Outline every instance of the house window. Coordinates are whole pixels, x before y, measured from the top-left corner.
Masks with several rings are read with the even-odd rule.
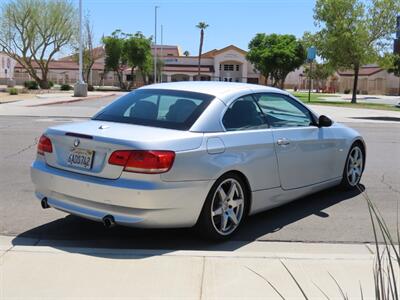
[[[220,63],[219,65],[219,69],[221,72],[222,68],[222,65]]]
[[[224,71],[233,71],[234,69],[234,65],[230,64],[228,65],[224,65]]]
[[[236,71],[239,71],[239,65],[236,65]]]

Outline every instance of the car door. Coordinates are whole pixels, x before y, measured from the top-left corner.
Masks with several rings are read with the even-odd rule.
[[[265,115],[268,122],[271,127],[277,156],[280,181],[283,189],[293,189],[311,185],[329,180],[337,177],[337,167],[335,163],[337,156],[337,141],[335,140],[334,133],[329,127],[319,128],[316,124],[315,116],[303,105],[289,96],[278,93],[261,93],[254,95],[259,106]]]
[[[226,150],[224,154],[220,157],[220,163],[228,166],[232,169],[232,166],[245,173],[253,191],[279,187],[279,179],[277,163],[272,133],[260,109],[251,95],[247,95],[235,100],[228,108],[223,116],[222,121],[226,131],[223,135],[218,135],[222,140]]]

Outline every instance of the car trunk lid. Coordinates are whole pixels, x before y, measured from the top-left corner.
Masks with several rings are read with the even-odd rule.
[[[46,131],[45,135],[49,137],[52,143],[53,148],[53,152],[45,154],[46,163],[53,167],[87,175],[110,179],[116,179],[120,177],[123,171],[123,166],[113,165],[109,164],[108,160],[111,154],[117,150],[168,150],[177,152],[199,148],[203,138],[203,134],[177,130],[135,125],[91,120],[86,122],[67,124],[50,128]]]

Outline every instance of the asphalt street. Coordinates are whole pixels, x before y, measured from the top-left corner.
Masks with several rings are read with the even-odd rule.
[[[69,122],[81,121],[83,118],[63,117],[63,112],[73,106],[77,108],[94,107],[99,108],[110,102],[113,98],[105,98],[98,100],[91,100],[51,106],[58,111],[57,116],[48,117],[10,116],[0,116],[0,234],[47,239],[56,239],[68,241],[78,241],[82,245],[94,244],[99,247],[130,247],[145,248],[149,247],[191,249],[207,247],[206,243],[200,240],[192,229],[160,230],[144,230],[120,227],[105,229],[102,224],[78,218],[53,209],[43,210],[34,196],[33,186],[30,180],[29,167],[35,156],[37,140],[46,127]],[[363,195],[356,191],[346,192],[334,188],[304,198],[275,209],[250,217],[238,233],[234,236],[234,240],[246,243],[256,240],[281,241],[362,243],[373,242],[373,237],[368,209]],[[400,123],[349,123],[364,136],[368,148],[366,168],[362,182],[367,195],[376,203],[392,232],[396,229],[400,198]]]

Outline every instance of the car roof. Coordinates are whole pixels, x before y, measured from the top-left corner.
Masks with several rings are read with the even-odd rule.
[[[254,84],[231,82],[207,81],[184,81],[180,82],[174,82],[154,84],[145,86],[139,89],[160,89],[177,90],[195,92],[207,94],[212,95],[224,101],[224,102],[229,101],[232,96],[241,94],[242,95],[246,93],[268,92],[288,94],[286,92],[276,88]]]

